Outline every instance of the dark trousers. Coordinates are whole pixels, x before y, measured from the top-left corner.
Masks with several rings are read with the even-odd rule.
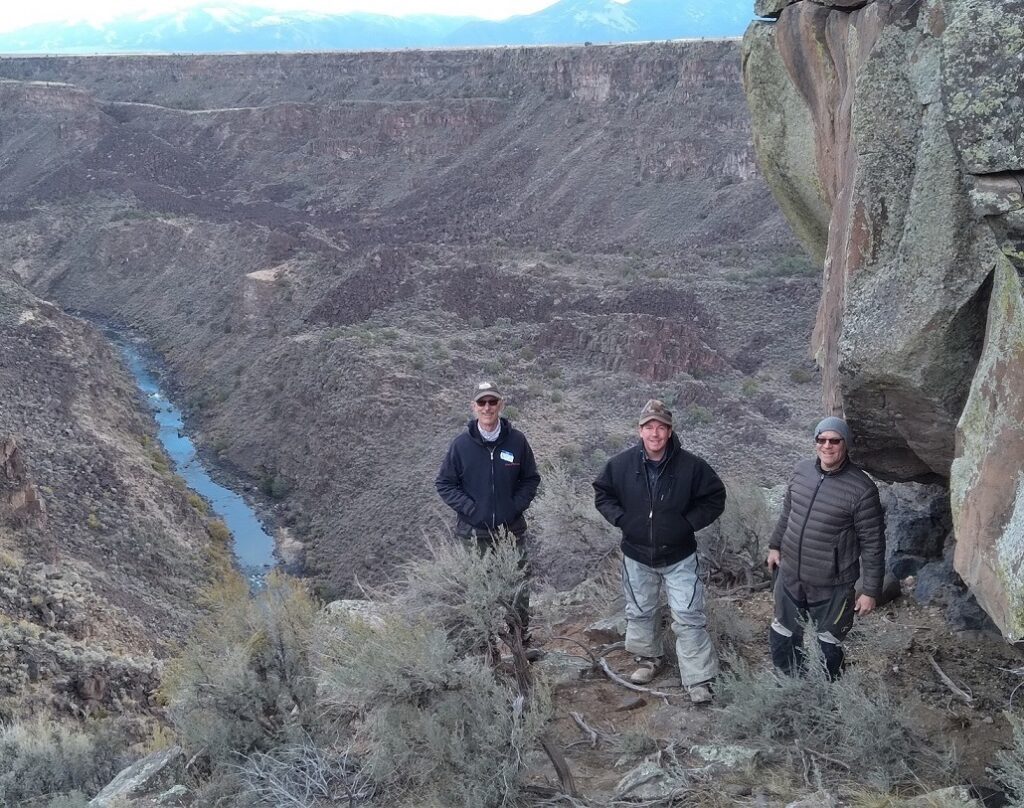
[[[519,569],[524,572],[524,582],[516,593],[511,607],[519,624],[522,640],[525,645],[529,640],[530,602],[529,580],[531,573],[527,553],[527,533],[515,535],[503,527],[494,533],[478,531],[461,538],[468,549],[475,550],[481,555],[493,549],[495,541],[505,538],[513,538],[519,557]],[[510,620],[510,629],[514,628]]]
[[[799,582],[784,582],[782,574],[777,574],[774,587],[774,617],[769,633],[770,646],[773,664],[781,672],[788,675],[797,675],[806,667],[806,659],[803,644],[804,624],[809,621],[814,625],[826,670],[830,678],[835,679],[840,675],[844,658],[842,642],[852,627],[854,618],[854,589],[852,585],[827,586],[815,586]]]

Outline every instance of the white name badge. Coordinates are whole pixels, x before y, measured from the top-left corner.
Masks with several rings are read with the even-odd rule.
[[[503,461],[511,463],[514,462],[514,455],[506,450],[500,451],[500,457]]]

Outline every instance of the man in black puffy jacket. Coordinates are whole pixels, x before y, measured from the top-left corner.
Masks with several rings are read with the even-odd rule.
[[[482,551],[491,546],[495,538],[511,534],[515,540],[525,568],[527,523],[524,514],[537,493],[540,479],[533,452],[524,434],[501,417],[505,399],[493,383],[484,381],[474,387],[471,404],[474,417],[467,423],[467,429],[455,437],[450,444],[435,481],[436,489],[443,500],[457,515],[455,531],[457,537],[475,545]],[[524,591],[516,605],[524,636],[527,631],[529,607],[528,593]]]
[[[784,674],[798,673],[804,662],[802,621],[809,619],[814,623],[827,672],[833,679],[839,675],[844,657],[842,642],[852,626],[855,612],[863,617],[874,609],[882,588],[885,550],[884,517],[876,484],[848,456],[851,434],[847,423],[838,417],[827,417],[815,427],[816,459],[802,461],[796,466],[785,495],[782,513],[770,541],[767,566],[777,573],[774,590],[774,617],[769,634],[773,664]],[[854,586],[862,571],[862,595],[855,597]]]
[[[718,672],[718,660],[706,627],[704,588],[699,575],[695,532],[713,523],[724,510],[726,489],[707,461],[683,449],[672,429],[672,412],[658,399],[645,403],[639,418],[640,443],[612,457],[595,483],[595,505],[603,517],[622,531],[623,586],[627,624],[626,650],[636,655],[637,666],[630,678],[637,684],[649,683],[660,667],[662,652],[657,623],[657,608],[662,583],[666,588],[672,616],[681,681],[695,704],[711,701],[710,681]]]

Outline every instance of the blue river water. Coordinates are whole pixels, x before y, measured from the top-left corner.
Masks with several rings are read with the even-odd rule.
[[[151,409],[159,429],[159,439],[174,464],[176,473],[184,479],[189,487],[206,499],[215,514],[227,525],[234,538],[234,552],[239,570],[257,587],[267,572],[276,563],[273,555],[274,540],[265,530],[253,511],[239,494],[214,482],[199,456],[192,441],[184,431],[184,424],[181,412],[165,395],[139,347],[131,342],[124,334],[107,329],[106,334],[117,346]]]

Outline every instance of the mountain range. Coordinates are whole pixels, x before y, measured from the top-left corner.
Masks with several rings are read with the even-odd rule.
[[[495,21],[466,17],[434,15],[393,16],[368,13],[333,14],[276,10],[233,2],[199,4],[178,12],[123,16],[101,25],[81,21],[40,23],[0,34],[0,52],[12,54],[35,53],[59,54],[141,52],[167,53],[284,52],[485,46],[573,44],[739,36],[752,17],[751,0],[725,0],[711,5],[696,0],[562,0],[538,12]]]

